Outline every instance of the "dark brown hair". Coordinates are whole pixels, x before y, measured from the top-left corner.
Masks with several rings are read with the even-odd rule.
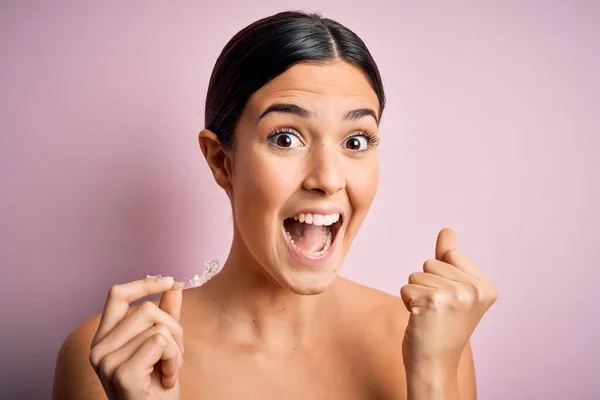
[[[337,22],[315,14],[287,11],[258,20],[237,33],[226,45],[217,60],[210,79],[205,108],[205,127],[217,135],[222,146],[226,149],[230,149],[234,146],[236,124],[248,100],[254,92],[296,64],[305,62],[320,63],[336,60],[342,60],[355,66],[364,72],[377,96],[380,104],[380,117],[385,105],[385,98],[382,81],[377,66],[363,41],[353,32]]]

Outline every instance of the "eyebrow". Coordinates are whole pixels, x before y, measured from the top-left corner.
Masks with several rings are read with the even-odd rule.
[[[276,103],[269,106],[266,110],[262,112],[257,121],[258,122],[267,115],[274,112],[286,113],[298,116],[305,119],[313,116],[313,113],[297,105],[288,103]],[[367,108],[361,108],[352,110],[344,114],[343,119],[345,121],[355,121],[362,118],[370,116],[378,123],[378,117],[374,110]]]
[[[352,121],[354,121],[362,118],[365,117],[371,116],[378,124],[378,118],[374,110],[367,108],[363,108],[359,109],[351,110],[344,115],[343,120]]]

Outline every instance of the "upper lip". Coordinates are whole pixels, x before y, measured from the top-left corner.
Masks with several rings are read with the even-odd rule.
[[[333,207],[329,208],[321,207],[310,207],[306,208],[296,211],[287,218],[291,218],[297,215],[302,214],[309,214],[307,213],[313,214],[328,215],[336,213],[340,214],[342,221],[344,218],[344,212],[341,208]]]

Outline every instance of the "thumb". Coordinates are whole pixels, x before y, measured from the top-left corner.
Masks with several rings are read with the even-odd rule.
[[[443,228],[439,233],[437,239],[435,251],[435,258],[440,261],[444,261],[445,257],[448,252],[456,247],[456,235],[452,229],[448,228]]]
[[[162,294],[159,304],[159,308],[170,315],[178,322],[180,318],[182,301],[182,290],[177,288],[173,288],[166,291]]]

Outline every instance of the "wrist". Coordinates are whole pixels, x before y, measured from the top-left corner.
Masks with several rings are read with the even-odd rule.
[[[408,400],[458,400],[458,379],[457,375],[458,369],[454,365],[437,361],[421,362],[406,369],[406,375]]]

